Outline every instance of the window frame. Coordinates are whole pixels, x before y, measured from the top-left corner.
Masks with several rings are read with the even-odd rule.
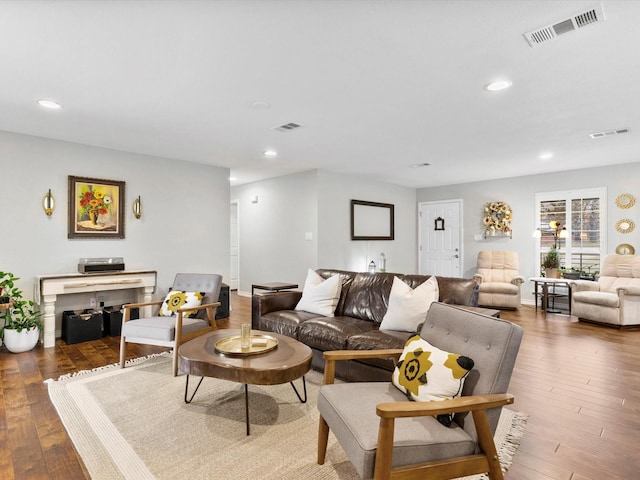
[[[534,230],[545,227],[540,224],[541,218],[541,203],[552,201],[565,201],[565,217],[567,232],[567,238],[562,240],[561,246],[557,249],[561,255],[562,261],[561,267],[570,268],[571,264],[569,253],[574,254],[579,251],[583,253],[591,253],[599,255],[598,270],[607,251],[607,187],[596,187],[594,188],[576,189],[547,192],[539,192],[535,194],[535,225]],[[599,235],[600,243],[599,247],[590,247],[586,252],[584,248],[579,249],[572,246],[572,224],[571,220],[572,210],[572,201],[587,198],[599,198]],[[535,264],[536,272],[541,272],[541,254],[549,250],[547,248],[543,249],[541,245],[541,239],[537,237],[535,245]]]

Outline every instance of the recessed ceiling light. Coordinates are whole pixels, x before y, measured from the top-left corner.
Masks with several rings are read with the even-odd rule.
[[[41,106],[46,108],[55,109],[59,109],[63,107],[58,103],[52,100],[48,99],[40,99],[36,102]]]
[[[421,164],[417,164],[409,165],[410,168],[419,168],[428,166],[432,165],[429,163],[419,163]]]
[[[549,152],[544,152],[539,155],[539,159],[544,160],[548,160],[552,158],[553,158],[553,154]]]
[[[486,90],[491,91],[498,91],[506,89],[512,86],[512,82],[507,80],[499,80],[501,81],[497,81],[487,84],[485,87]]]
[[[270,104],[268,102],[264,101],[256,101],[251,104],[251,106],[252,108],[257,109],[265,109],[270,108]]]
[[[238,179],[235,177],[229,177],[229,181],[234,181]]]
[[[270,149],[263,151],[264,156],[269,158],[273,158],[277,156],[277,152],[274,150]]]

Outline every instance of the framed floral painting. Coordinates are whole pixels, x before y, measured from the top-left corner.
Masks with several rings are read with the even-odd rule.
[[[68,238],[115,238],[124,239],[124,217],[125,181],[119,181],[69,176],[69,203]]]

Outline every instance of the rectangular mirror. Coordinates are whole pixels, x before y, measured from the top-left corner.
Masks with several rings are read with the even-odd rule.
[[[351,200],[351,240],[394,240],[394,205],[382,203],[357,200]]]

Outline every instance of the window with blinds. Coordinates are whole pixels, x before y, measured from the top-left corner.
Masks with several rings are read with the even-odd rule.
[[[537,268],[539,268],[543,258],[551,248],[556,247],[559,253],[561,266],[565,268],[571,268],[583,272],[588,276],[592,275],[599,271],[601,258],[607,250],[602,233],[606,231],[606,188],[597,188],[571,191],[542,193],[536,194],[537,216],[539,223],[540,236],[537,248]]]

